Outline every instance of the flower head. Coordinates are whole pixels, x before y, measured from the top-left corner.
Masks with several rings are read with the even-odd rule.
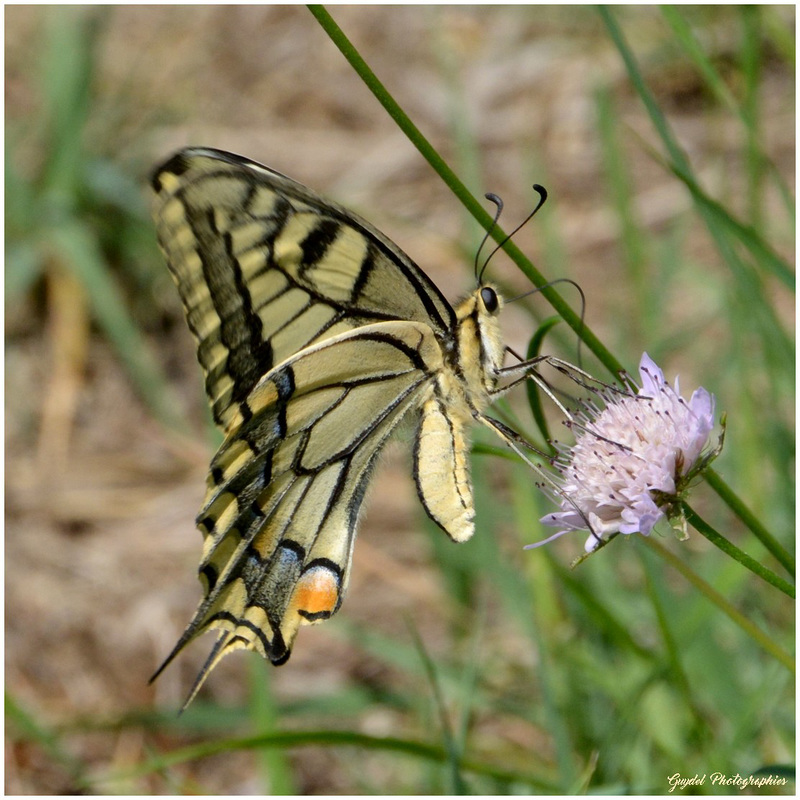
[[[697,389],[688,402],[681,397],[677,378],[673,388],[667,383],[661,370],[645,352],[641,359],[639,369],[642,386],[636,394],[608,389],[598,393],[604,407],[586,403],[570,424],[578,432],[575,444],[560,453],[556,465],[561,475],[556,496],[561,509],[540,519],[543,524],[563,528],[556,534],[530,548],[547,542],[571,530],[590,530],[585,549],[590,552],[612,534],[650,533],[655,524],[667,513],[689,481],[708,461],[702,455],[714,423],[714,397],[702,388]]]

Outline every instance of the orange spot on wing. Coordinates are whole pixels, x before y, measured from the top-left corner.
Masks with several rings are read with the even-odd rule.
[[[331,615],[335,610],[339,595],[339,581],[337,576],[330,570],[325,567],[314,567],[303,575],[298,582],[293,599],[293,604],[297,611],[305,616],[322,614]]]

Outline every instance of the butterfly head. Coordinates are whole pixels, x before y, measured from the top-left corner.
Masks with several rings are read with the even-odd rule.
[[[503,297],[497,287],[490,283],[482,283],[456,306],[456,316],[460,327],[468,319],[472,319],[478,326],[482,327],[487,324],[496,326],[498,317],[505,304]]]
[[[490,285],[479,286],[478,293],[482,307],[485,313],[493,316],[498,314],[503,304],[502,298],[494,287]]]
[[[496,287],[490,284],[482,283],[456,307],[457,326],[456,335],[459,363],[470,393],[473,398],[482,398],[488,406],[490,395],[496,384],[496,373],[503,365],[504,349],[499,322],[499,316],[504,304],[503,298]]]

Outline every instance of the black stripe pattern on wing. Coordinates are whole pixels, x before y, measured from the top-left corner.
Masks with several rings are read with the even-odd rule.
[[[180,289],[190,327],[198,342],[198,356],[206,375],[206,386],[216,421],[226,429],[235,422],[237,408],[265,372],[308,345],[347,330],[384,320],[403,319],[425,323],[445,341],[455,325],[453,310],[425,274],[385,236],[345,209],[322,200],[300,184],[252,161],[218,151],[195,148],[180,152],[156,171],[152,182],[161,202],[156,211],[160,242]]]
[[[205,502],[197,520],[205,539],[199,574],[206,595],[165,665],[190,641],[208,628],[221,628],[225,638],[204,670],[204,676],[229,650],[244,647],[256,650],[278,665],[288,659],[298,626],[328,618],[339,608],[345,591],[357,519],[372,470],[382,446],[403,416],[422,402],[441,363],[441,351],[429,327],[412,323],[386,322],[349,332],[311,347],[271,370],[241,403],[248,411],[212,459]]]

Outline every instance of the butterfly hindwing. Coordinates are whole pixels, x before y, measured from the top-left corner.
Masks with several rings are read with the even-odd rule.
[[[454,326],[453,310],[430,279],[384,235],[346,209],[323,200],[300,184],[266,167],[237,156],[210,149],[192,148],[177,153],[156,171],[152,180],[158,199],[155,215],[161,246],[178,285],[191,330],[195,336],[215,420],[226,430],[238,404],[268,370],[310,343],[374,322],[399,319],[424,323],[441,336]]]
[[[193,619],[164,666],[191,640],[208,629],[223,629],[219,643],[199,677],[195,690],[220,658],[236,648],[254,649],[278,665],[287,659],[298,627],[328,618],[338,609],[346,586],[358,514],[375,459],[390,433],[409,409],[420,404],[433,390],[433,377],[441,368],[441,350],[430,328],[418,322],[392,321],[368,325],[312,345],[268,372],[241,403],[233,427],[211,463],[206,499],[197,520],[205,539],[199,574],[206,594]]]

